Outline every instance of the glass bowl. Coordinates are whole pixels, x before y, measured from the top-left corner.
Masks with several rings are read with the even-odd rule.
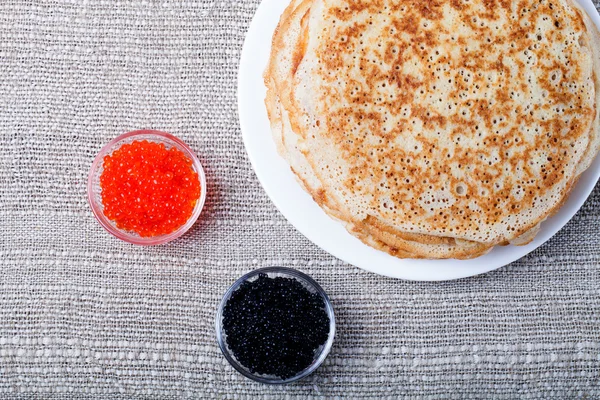
[[[116,237],[127,242],[138,245],[156,245],[166,243],[179,237],[189,230],[199,217],[206,199],[206,180],[203,168],[195,154],[183,141],[172,135],[164,132],[152,130],[137,130],[120,135],[104,146],[93,161],[88,178],[88,201],[96,219],[107,231]],[[110,154],[124,144],[143,140],[164,144],[167,149],[174,147],[184,153],[192,162],[192,168],[199,176],[201,193],[193,211],[187,222],[172,233],[150,237],[142,237],[136,233],[118,228],[115,223],[104,215],[99,181],[103,170],[104,157]]]
[[[313,373],[322,363],[330,352],[333,342],[335,334],[335,320],[333,307],[327,295],[320,285],[307,275],[299,271],[290,268],[280,267],[269,267],[255,270],[239,278],[227,291],[223,297],[217,311],[216,320],[216,332],[218,344],[223,354],[229,363],[239,372],[246,377],[255,381],[267,384],[284,384],[299,380]],[[231,296],[240,286],[243,282],[255,280],[261,272],[271,278],[278,277],[292,278],[298,281],[312,293],[318,293],[323,300],[325,305],[325,309],[330,321],[328,340],[317,349],[312,363],[305,369],[294,376],[286,379],[282,379],[275,376],[254,374],[238,362],[226,343],[226,334],[223,328],[223,312],[226,304]]]

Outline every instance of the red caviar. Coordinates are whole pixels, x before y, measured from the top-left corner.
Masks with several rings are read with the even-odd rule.
[[[100,177],[101,195],[104,215],[115,223],[119,229],[133,231],[144,237],[150,237],[172,233],[187,222],[192,214],[201,190],[198,175],[192,168],[192,161],[181,151],[174,147],[167,149],[164,144],[142,140],[123,145],[111,154],[104,157],[103,171]]]

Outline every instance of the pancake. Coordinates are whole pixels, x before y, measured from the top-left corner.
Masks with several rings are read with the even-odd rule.
[[[264,79],[268,89],[266,103],[278,152],[286,159],[304,187],[328,214],[344,223],[350,232],[368,244],[402,258],[470,258],[484,254],[496,245],[527,243],[535,237],[541,222],[561,206],[575,181],[597,154],[600,141],[598,111],[598,32],[585,13],[574,4],[561,1],[498,2],[481,0],[440,2],[396,1],[350,1],[296,0],[286,9],[273,38],[272,53]]]

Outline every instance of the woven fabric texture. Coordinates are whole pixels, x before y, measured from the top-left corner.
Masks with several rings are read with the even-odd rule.
[[[245,152],[236,111],[236,76],[243,40],[259,1],[43,0],[2,0],[0,8],[0,398],[273,398],[497,398],[600,398],[600,185],[574,219],[556,236],[532,254],[504,268],[482,276],[442,283],[417,283],[384,278],[338,261],[305,239],[276,211],[254,174]],[[332,352],[318,372],[304,381],[284,386],[266,386],[249,381],[230,368],[216,345],[213,320],[220,297],[234,280],[251,269],[274,265],[290,266],[311,274],[329,293],[337,313],[338,331]],[[102,146],[118,134],[141,128],[159,129],[178,135],[196,151],[205,167],[208,181],[208,198],[202,217],[189,233],[168,245],[139,248],[114,239],[95,220],[86,201],[86,178],[92,160]]]

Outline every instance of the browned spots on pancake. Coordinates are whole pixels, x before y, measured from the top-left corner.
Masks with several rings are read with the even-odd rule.
[[[398,74],[396,79],[395,80],[399,88],[403,90],[413,90],[421,86],[422,82],[416,77],[409,75],[402,75]]]
[[[327,105],[324,109],[325,135],[342,149],[341,156],[350,167],[342,188],[349,193],[369,195],[375,186],[378,194],[370,197],[368,208],[392,220],[411,223],[411,219],[421,221],[410,226],[423,230],[433,226],[446,234],[460,234],[460,229],[482,229],[520,211],[534,207],[539,198],[557,189],[566,168],[581,156],[571,154],[571,146],[594,115],[594,109],[585,105],[578,78],[583,72],[577,60],[577,43],[568,43],[560,57],[553,53],[552,44],[572,40],[566,28],[569,20],[581,17],[564,11],[557,17],[558,2],[551,11],[548,1],[520,0],[513,11],[513,2],[506,0],[480,0],[476,2],[448,1],[346,1],[328,12],[327,18],[336,18],[335,31],[325,36],[316,51],[323,69],[319,95]],[[535,23],[542,18],[552,19],[548,29],[539,33]],[[458,20],[444,21],[444,10],[460,10]],[[578,22],[570,27],[581,32],[585,28]],[[460,185],[464,192],[457,196],[456,187]],[[525,228],[514,226],[515,235]],[[352,18],[363,11],[365,18]],[[330,105],[324,99],[335,99]]]
[[[343,7],[333,7],[330,11],[335,17],[343,21],[347,20],[359,13],[363,12],[367,12],[375,14],[382,10],[384,6],[384,1],[380,0],[355,0],[351,1],[345,2]]]
[[[504,88],[496,90],[495,95],[496,100],[500,102],[508,102],[510,99],[508,88]]]
[[[313,192],[313,200],[317,203],[321,205],[327,203],[327,196],[326,192],[323,188],[319,188],[314,194]]]
[[[512,42],[519,43],[525,46],[529,45],[529,43],[525,41],[528,31],[526,28],[522,27],[515,27],[508,35],[508,39]]]
[[[387,64],[391,64],[402,65],[403,61],[402,56],[404,52],[409,46],[408,44],[404,44],[398,45],[391,41],[387,43],[384,54],[384,60]]]
[[[413,34],[417,33],[418,29],[418,24],[420,19],[416,18],[413,14],[409,14],[399,19],[392,20],[391,25],[399,32]]]
[[[426,1],[417,1],[415,5],[413,2],[413,7],[417,10],[422,17],[431,20],[437,20],[441,18],[442,14],[441,10],[442,2],[435,0],[430,0]]]
[[[579,10],[575,8],[574,7],[573,12],[570,16],[571,23],[575,24],[579,29],[584,29],[585,27],[585,23],[581,14],[580,10]]]
[[[438,40],[436,38],[434,33],[429,31],[425,31],[423,32],[422,32],[414,38],[413,42],[413,46],[423,45],[428,47],[432,47],[438,44]]]
[[[495,0],[482,0],[482,3],[485,8],[489,10],[492,10],[497,8],[498,6],[498,2]]]
[[[300,25],[303,32],[302,37],[295,49],[295,50],[292,56],[292,73],[295,74],[305,54],[308,43],[308,30],[307,32],[308,24],[308,18],[310,9],[307,10],[301,19]]]
[[[450,5],[454,8],[460,11],[461,9],[462,11],[465,7],[462,0],[450,0]]]
[[[499,2],[498,2],[501,7],[506,10],[510,10],[512,6],[512,0],[499,0]]]

